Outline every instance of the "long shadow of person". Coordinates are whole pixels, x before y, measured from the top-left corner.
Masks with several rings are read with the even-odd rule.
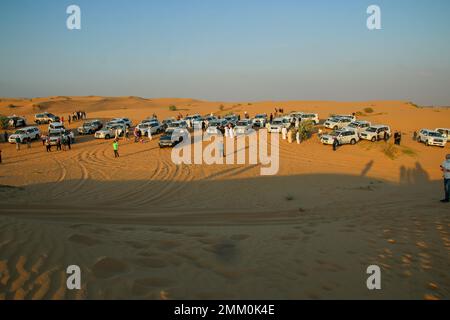
[[[371,161],[367,163],[361,173],[361,177],[365,177],[370,170],[373,166],[374,162],[372,159]]]

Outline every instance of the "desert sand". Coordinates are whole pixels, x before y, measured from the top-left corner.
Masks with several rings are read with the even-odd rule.
[[[393,146],[391,142],[361,142],[354,146],[343,146],[335,153],[330,147],[321,145],[316,136],[300,145],[280,141],[280,170],[276,176],[260,176],[259,165],[174,165],[171,160],[171,150],[158,148],[158,137],[147,143],[120,142],[120,159],[113,159],[112,141],[96,140],[91,136],[78,137],[71,151],[46,153],[40,142],[33,142],[31,150],[24,146],[18,153],[13,145],[1,143],[3,162],[0,167],[0,299],[362,299],[448,299],[450,295],[450,207],[439,202],[443,193],[440,165],[450,148],[427,147],[412,140],[412,133],[422,128],[450,127],[450,108],[418,108],[404,101],[337,102],[321,101],[212,102],[189,99],[146,99],[135,97],[53,97],[26,99],[0,99],[0,114],[26,116],[30,124],[35,113],[48,111],[66,118],[72,111],[85,110],[89,119],[105,120],[115,117],[129,117],[135,124],[154,113],[161,119],[182,114],[230,113],[272,113],[275,107],[283,107],[286,112],[294,111],[317,112],[322,120],[334,113],[362,112],[359,118],[390,126],[403,132],[402,147]],[[366,268],[373,263],[382,268],[382,291],[369,291],[366,286]],[[69,291],[66,287],[66,267],[75,264],[82,268],[82,290]],[[369,107],[374,110],[369,115],[362,110]],[[69,127],[75,129],[82,122],[74,122]],[[175,105],[179,111],[169,111],[170,105]]]

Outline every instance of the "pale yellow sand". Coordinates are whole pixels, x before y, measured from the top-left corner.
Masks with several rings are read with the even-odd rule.
[[[129,116],[135,124],[155,112],[160,119],[178,114],[244,112],[250,113],[273,112],[275,107],[284,107],[285,111],[316,111],[325,119],[330,113],[352,113],[371,107],[375,112],[359,118],[391,125],[392,129],[403,131],[403,146],[394,148],[394,160],[386,156],[386,143],[362,142],[355,146],[344,146],[335,152],[319,143],[316,137],[300,145],[280,142],[280,170],[277,176],[260,177],[260,166],[233,165],[229,166],[175,165],[171,162],[170,149],[158,149],[157,140],[143,144],[121,141],[121,159],[113,159],[111,141],[95,140],[91,137],[78,137],[72,151],[47,154],[40,142],[34,142],[32,148],[16,152],[14,145],[0,144],[4,162],[0,167],[0,299],[23,299],[145,298],[154,299],[274,298],[278,299],[317,298],[449,298],[450,242],[449,238],[450,208],[438,202],[442,195],[442,183],[439,165],[450,148],[430,148],[411,140],[412,132],[421,128],[450,127],[450,109],[419,109],[400,101],[348,103],[334,102],[243,102],[237,103],[205,102],[188,99],[161,99],[82,97],[55,97],[27,100],[0,99],[0,114],[25,115],[31,121],[34,113],[46,110],[65,117],[74,110],[86,110],[90,119]],[[77,263],[82,269],[82,291],[65,290],[65,267]],[[382,290],[374,293],[367,290],[365,269],[370,263],[382,266]],[[176,105],[180,111],[170,112],[169,105]]]

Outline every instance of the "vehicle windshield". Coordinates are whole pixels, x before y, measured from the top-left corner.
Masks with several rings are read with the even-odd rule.
[[[259,114],[254,117],[257,119],[265,118],[265,115]]]
[[[437,137],[441,138],[443,137],[441,133],[437,132],[429,132],[429,136],[433,137]]]
[[[377,130],[377,128],[371,127],[370,127],[366,130],[369,132],[376,132]]]
[[[275,120],[274,119],[273,124],[277,125],[278,124],[283,124],[283,121],[281,120]]]
[[[350,123],[348,126],[352,128],[357,128],[359,125],[360,124],[354,123]]]
[[[333,131],[329,134],[332,136],[337,136],[343,131]]]
[[[237,124],[237,126],[244,126],[248,125],[248,122],[244,121],[239,121]]]
[[[49,132],[49,137],[59,137],[62,135],[58,132],[51,132],[50,134]]]

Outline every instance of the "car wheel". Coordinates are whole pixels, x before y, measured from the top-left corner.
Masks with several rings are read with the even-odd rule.
[[[334,126],[333,130],[337,130],[338,128],[338,126]]]
[[[355,145],[356,144],[356,140],[354,139],[352,139],[350,143],[351,145]]]
[[[41,121],[37,120],[36,123],[37,125],[41,125]]]
[[[105,139],[109,139],[111,137],[107,134],[105,137]]]
[[[377,140],[376,137],[372,137],[371,141],[374,142]]]
[[[428,139],[425,144],[427,145],[425,146],[430,146]]]

